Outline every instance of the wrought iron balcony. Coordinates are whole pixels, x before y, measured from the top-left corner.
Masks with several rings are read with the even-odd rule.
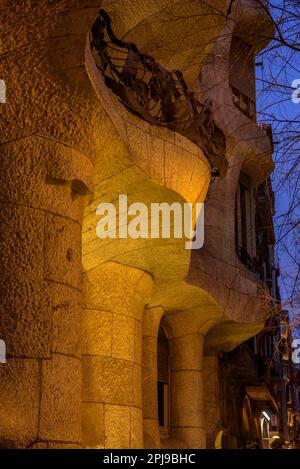
[[[198,145],[206,155],[214,173],[224,177],[226,173],[228,165],[225,155],[226,150],[224,133],[216,126],[212,116],[211,102],[207,101],[200,103],[195,94],[189,90],[182,73],[178,70],[169,71],[156,62],[151,56],[140,52],[135,44],[117,39],[112,30],[110,17],[105,11],[101,9],[98,16],[93,25],[91,32],[91,47],[98,68],[104,76],[105,83],[119,98],[124,105],[132,112],[151,124],[166,127],[185,136]]]

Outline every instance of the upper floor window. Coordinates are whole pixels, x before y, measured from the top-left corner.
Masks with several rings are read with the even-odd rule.
[[[237,189],[236,200],[236,242],[238,254],[241,261],[251,270],[256,271],[256,266],[254,260],[256,253],[255,224],[255,211],[254,192],[251,188],[250,179],[247,175],[241,173]]]
[[[255,106],[256,95],[255,76],[255,54],[252,46],[238,37],[234,36],[231,44],[229,60],[229,82],[232,90],[234,103],[239,109],[251,119],[255,119],[256,111]]]

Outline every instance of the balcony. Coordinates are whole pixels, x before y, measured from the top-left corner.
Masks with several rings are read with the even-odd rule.
[[[211,102],[207,99],[203,104],[198,100],[195,93],[189,89],[182,73],[178,70],[169,71],[154,60],[150,55],[141,53],[135,44],[118,39],[113,32],[110,17],[104,10],[100,10],[99,14],[91,30],[91,48],[98,69],[103,76],[106,85],[119,99],[128,110],[150,124],[167,128],[186,137],[198,146],[206,156],[214,174],[224,176],[228,166],[225,156],[226,149],[224,132],[216,126],[212,115]]]

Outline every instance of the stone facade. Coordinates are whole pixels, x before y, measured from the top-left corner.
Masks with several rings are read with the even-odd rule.
[[[7,364],[0,364],[0,447],[89,448],[204,448],[222,428],[218,403],[217,353],[229,351],[261,330],[270,305],[259,277],[241,262],[237,254],[235,221],[237,188],[241,173],[246,174],[252,191],[273,169],[271,140],[250,112],[254,95],[247,96],[247,82],[253,90],[254,55],[244,75],[238,102],[235,94],[238,84],[236,77],[242,65],[235,62],[232,44],[236,37],[252,46],[253,55],[266,45],[254,41],[260,31],[273,30],[268,16],[253,0],[240,0],[228,10],[228,1],[186,2],[186,16],[179,1],[106,1],[94,0],[42,1],[37,5],[28,0],[7,2],[0,0],[4,21],[3,53],[0,58],[0,76],[7,84],[7,104],[1,104],[1,131],[0,152],[2,165],[0,190],[1,204],[1,305],[0,338],[6,342]],[[212,181],[209,160],[202,149],[187,138],[167,128],[149,124],[126,108],[106,85],[97,67],[90,47],[89,33],[101,5],[110,14],[118,36],[138,44],[143,53],[151,53],[164,67],[184,69],[186,82],[202,100],[211,100],[214,120],[226,137],[227,176]],[[101,202],[115,202],[120,194],[126,194],[129,202],[142,202],[148,207],[154,202],[205,203],[205,243],[202,249],[191,252],[185,248],[183,239],[100,239],[95,232],[99,217],[95,211]],[[161,328],[168,344],[164,399],[158,392],[158,338]],[[175,40],[169,40],[174,30],[169,20],[181,12],[177,19]],[[161,412],[165,412],[164,426],[160,425]],[[248,241],[255,250],[251,232]],[[249,98],[243,109],[242,96]]]

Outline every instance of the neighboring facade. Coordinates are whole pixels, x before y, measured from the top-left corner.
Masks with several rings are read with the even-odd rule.
[[[256,448],[271,449],[278,441],[287,448],[298,448],[299,442],[297,408],[297,397],[295,393],[295,376],[293,376],[293,366],[291,360],[291,348],[287,331],[288,320],[285,312],[277,313],[267,321],[264,331],[239,346],[232,351],[219,357],[220,392],[221,424],[223,432],[222,447],[227,448]]]
[[[226,395],[221,396],[219,356],[223,356],[221,369],[227,370],[225,355],[258,333],[274,309],[273,293],[253,267],[254,258],[260,258],[255,205],[260,203],[254,196],[273,169],[271,140],[268,129],[258,125],[255,118],[255,55],[266,46],[274,31],[268,13],[254,0],[193,2],[165,1],[90,0],[44,1],[36,8],[26,1],[26,20],[16,1],[9,6],[0,0],[8,32],[3,45],[5,54],[0,58],[1,76],[8,86],[1,124],[0,154],[3,159],[0,192],[2,206],[0,339],[6,341],[7,364],[0,364],[0,447],[51,448],[202,448],[213,446],[224,424],[221,404],[226,407]],[[195,203],[205,202],[205,244],[200,250],[186,250],[184,238],[156,239],[119,237],[100,239],[97,235],[100,203],[115,202],[118,216],[124,209],[116,203],[120,194],[128,196],[128,203],[143,202],[149,209],[152,203],[191,203],[195,220]],[[233,430],[224,435],[231,446],[237,446]],[[272,228],[263,235],[263,241],[272,246]],[[261,257],[260,272],[269,274],[267,262]],[[159,110],[154,114],[151,99]],[[104,10],[97,19],[100,5]]]
[[[214,433],[207,441],[208,447],[236,448],[269,449],[280,443],[290,448],[298,447],[297,389],[296,368],[292,363],[292,339],[288,312],[282,310],[278,282],[279,270],[275,262],[274,249],[275,240],[273,224],[274,206],[274,196],[269,178],[251,193],[248,188],[246,176],[242,174],[238,185],[236,205],[236,247],[240,259],[249,269],[257,274],[265,287],[265,294],[270,297],[273,306],[266,321],[263,331],[243,343],[229,352],[219,354],[217,363],[220,413],[220,431],[216,439]],[[254,248],[247,236],[251,228],[251,219],[255,220],[254,225],[255,229]],[[251,217],[251,208],[254,212],[254,217]]]

